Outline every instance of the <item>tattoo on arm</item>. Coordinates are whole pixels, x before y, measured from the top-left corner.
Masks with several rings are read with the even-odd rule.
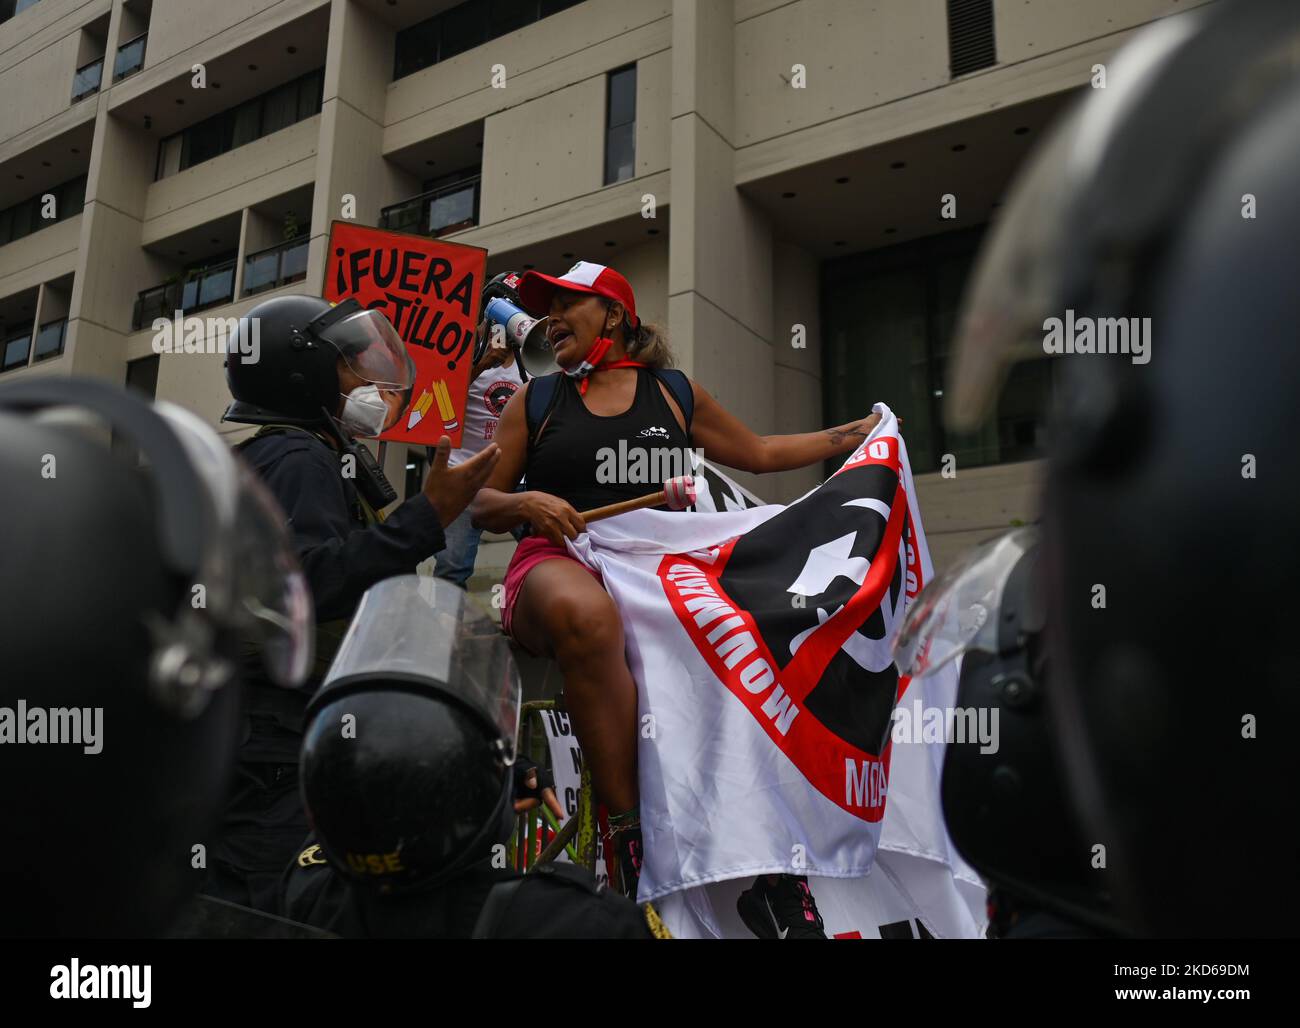
[[[851,439],[865,439],[867,434],[855,425],[849,425],[825,429],[823,433],[829,437],[833,445],[839,446]]]

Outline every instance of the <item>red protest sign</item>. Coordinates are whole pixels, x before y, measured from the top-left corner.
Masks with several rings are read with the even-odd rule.
[[[480,297],[485,275],[487,251],[481,248],[337,221],[331,224],[324,297],[334,302],[354,297],[365,307],[380,310],[389,318],[406,345],[417,369],[410,405],[393,428],[380,437],[383,441],[435,446],[442,435],[450,436],[453,446],[460,446],[471,371],[474,334],[479,318]]]

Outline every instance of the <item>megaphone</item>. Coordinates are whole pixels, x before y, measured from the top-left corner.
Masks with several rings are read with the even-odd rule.
[[[490,337],[496,325],[500,325],[504,331],[507,344],[514,349],[525,378],[544,376],[560,370],[546,336],[546,318],[536,319],[508,300],[497,296],[488,302],[485,312],[488,328],[486,336]]]

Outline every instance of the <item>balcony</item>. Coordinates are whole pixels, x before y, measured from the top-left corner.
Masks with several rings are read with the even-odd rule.
[[[302,236],[247,256],[245,262],[242,296],[249,296],[305,279],[307,271],[309,236]]]
[[[3,344],[3,350],[0,354],[0,372],[6,372],[13,369],[27,366],[29,357],[32,337],[30,329],[19,334],[13,334],[6,338]]]
[[[168,282],[139,293],[133,311],[133,330],[140,330],[151,325],[156,318],[171,320],[177,311],[187,314],[230,302],[233,298],[236,260],[229,260],[190,272],[178,281]]]
[[[119,46],[115,60],[113,74],[113,82],[115,83],[141,70],[144,65],[145,50],[147,39],[147,33],[143,33],[135,38]]]
[[[380,228],[437,237],[477,225],[481,176],[476,175],[438,188],[385,208],[381,211]]]
[[[78,69],[75,75],[71,102],[75,103],[99,91],[104,63],[103,56]]]

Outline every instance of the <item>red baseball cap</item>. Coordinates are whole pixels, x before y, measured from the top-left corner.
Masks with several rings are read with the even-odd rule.
[[[531,313],[544,317],[549,310],[552,295],[558,289],[597,295],[623,303],[633,328],[639,327],[633,291],[626,278],[613,269],[606,266],[580,260],[563,275],[558,277],[549,276],[530,270],[525,273],[518,287],[518,293],[523,307]]]

